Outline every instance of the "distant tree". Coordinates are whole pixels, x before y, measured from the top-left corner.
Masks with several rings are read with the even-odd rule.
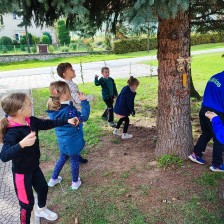
[[[50,44],[50,40],[48,36],[47,35],[43,35],[41,39],[42,39],[42,44]]]
[[[7,50],[11,50],[13,47],[13,42],[11,38],[6,36],[2,36],[0,39],[0,45],[2,50],[3,48]]]
[[[68,28],[67,28],[64,20],[59,20],[57,24],[58,36],[59,42],[61,45],[66,44],[70,44],[70,37]]]
[[[45,32],[42,34],[48,36],[49,40],[50,43],[48,44],[52,44],[52,37],[50,33],[49,32]]]

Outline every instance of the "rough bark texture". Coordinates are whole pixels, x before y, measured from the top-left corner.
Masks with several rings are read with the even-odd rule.
[[[188,153],[193,150],[192,130],[190,116],[190,78],[189,69],[187,72],[187,84],[185,88],[183,85],[182,78],[184,72],[177,72],[177,58],[182,57],[189,57],[190,55],[189,47],[190,41],[190,36],[189,15],[187,11],[186,13],[178,13],[175,19],[159,19],[158,36],[158,60],[159,64],[158,69],[159,86],[158,91],[158,111],[157,120],[158,136],[156,150],[156,156],[160,157],[165,154],[170,154],[177,155],[184,159],[187,158]]]

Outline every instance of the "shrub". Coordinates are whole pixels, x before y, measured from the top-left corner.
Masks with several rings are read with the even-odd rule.
[[[7,53],[8,51],[7,47],[3,45],[2,49],[2,53]]]
[[[52,37],[50,33],[49,32],[45,32],[42,34],[48,36],[50,42],[48,43],[51,44],[52,44]]]
[[[34,36],[32,37],[33,39],[34,44],[39,44],[40,42],[40,37]]]
[[[68,28],[67,28],[64,20],[59,20],[57,24],[58,28],[57,26],[58,32],[58,36],[60,44],[64,45],[65,44],[70,44],[70,37]]]
[[[65,46],[64,46],[63,47],[62,46],[60,50],[62,51],[60,52],[69,52],[69,47]]]
[[[54,52],[54,48],[53,45],[49,45],[48,48],[49,53],[53,53]]]
[[[43,35],[41,39],[42,40],[42,44],[50,44],[50,40],[48,36],[47,35]]]
[[[3,51],[3,47],[5,51],[10,50],[14,49],[13,48],[13,43],[11,38],[6,36],[2,36],[0,39],[1,50],[2,49]]]
[[[70,47],[74,52],[77,48],[77,45],[75,43],[71,43],[70,46]]]
[[[33,52],[34,54],[37,53],[37,48],[35,44],[33,47],[31,47],[32,54]]]

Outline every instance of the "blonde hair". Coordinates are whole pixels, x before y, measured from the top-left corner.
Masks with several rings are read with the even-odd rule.
[[[139,83],[138,79],[133,77],[134,76],[130,76],[129,80],[127,82],[129,86],[133,86],[134,85],[138,86],[139,84]]]
[[[18,111],[18,110],[22,109],[25,104],[26,99],[28,96],[24,93],[20,93],[16,92],[18,93],[12,93],[3,97],[1,100],[1,106],[3,110],[6,114],[5,117],[0,120],[0,143],[4,142],[3,141],[4,135],[6,131],[8,125],[8,121],[7,116],[11,116],[12,117],[16,115]]]
[[[62,95],[63,94],[70,93],[69,87],[67,83],[62,81],[54,81],[56,82],[51,82],[49,88],[50,94],[50,98],[48,100],[47,105],[47,109],[50,110],[59,110],[61,106],[60,102],[60,98]]]

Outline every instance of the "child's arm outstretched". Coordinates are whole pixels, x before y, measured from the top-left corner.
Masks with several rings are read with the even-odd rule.
[[[31,146],[35,143],[36,139],[36,133],[34,132],[32,132],[24,138],[18,143],[16,142],[17,136],[11,133],[12,134],[8,134],[6,133],[4,140],[4,144],[1,152],[0,157],[3,162],[6,162],[13,159],[22,148]]]
[[[66,124],[71,124],[75,126],[77,125],[77,120],[76,120],[77,118],[76,117],[68,119],[63,119],[59,120],[61,119],[55,120],[45,119],[41,119],[34,117],[33,117],[35,124],[39,131],[40,130],[46,130],[51,129],[56,127],[65,125]]]
[[[212,123],[213,130],[217,139],[223,144],[224,144],[224,126],[223,122],[217,114],[213,112],[208,111],[208,112],[205,113],[205,116],[209,118]]]
[[[81,122],[86,121],[88,120],[90,113],[90,107],[89,102],[88,102],[86,97],[83,93],[79,93],[79,98],[81,102],[81,112],[78,112],[79,116],[83,119],[82,120]]]
[[[94,84],[97,86],[101,85],[101,79],[98,79],[98,77],[100,76],[96,75],[95,76]]]

